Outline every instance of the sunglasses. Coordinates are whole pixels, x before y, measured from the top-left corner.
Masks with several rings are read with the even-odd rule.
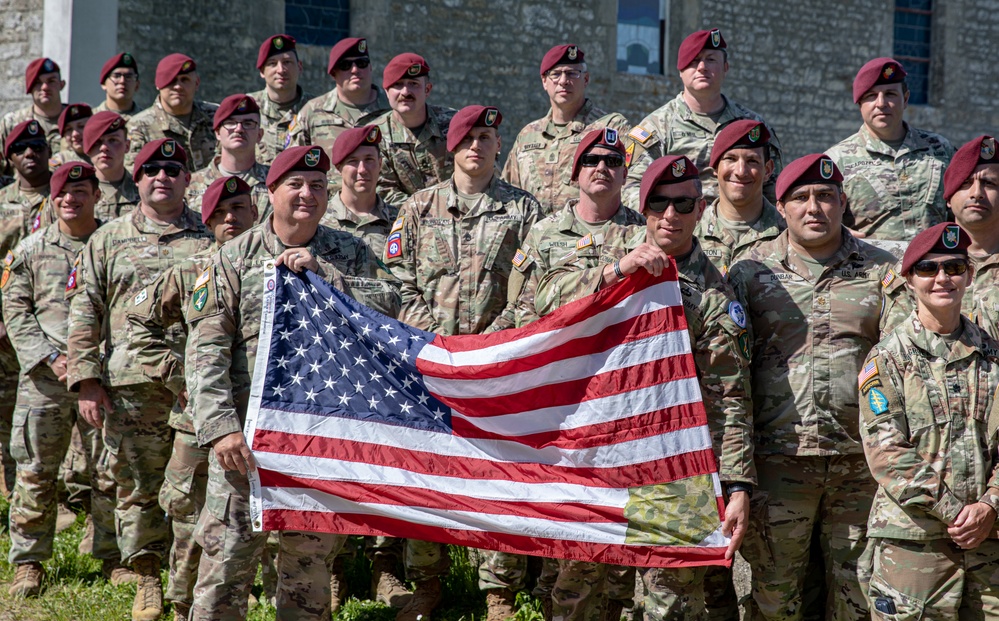
[[[693,212],[700,197],[676,197],[652,196],[647,199],[646,204],[647,209],[656,213],[664,213],[671,203],[674,207],[675,211],[680,214],[689,214]]]
[[[10,147],[10,151],[12,154],[19,155],[25,152],[30,147],[36,154],[48,146],[47,142],[43,140],[30,140],[16,143]]]
[[[602,160],[609,168],[614,168],[624,166],[625,160],[624,156],[617,154],[585,154],[581,157],[580,162],[581,166],[589,168],[597,167]]]
[[[169,163],[167,164],[143,164],[141,167],[142,174],[151,177],[149,178],[155,177],[163,170],[169,178],[176,178],[182,173],[184,169],[181,165]]]
[[[941,268],[947,276],[958,276],[966,273],[969,267],[967,259],[953,259],[939,262],[930,260],[922,260],[914,264],[912,268],[916,275],[922,277],[935,277]]]
[[[370,58],[356,58],[354,59],[349,59],[341,60],[334,64],[334,69],[340,71],[349,71],[354,65],[359,69],[364,69],[370,66]]]

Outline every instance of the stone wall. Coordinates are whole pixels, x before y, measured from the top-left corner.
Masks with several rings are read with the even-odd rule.
[[[29,100],[24,91],[24,72],[31,59],[42,55],[42,40],[43,0],[0,0],[0,114],[28,105]]]

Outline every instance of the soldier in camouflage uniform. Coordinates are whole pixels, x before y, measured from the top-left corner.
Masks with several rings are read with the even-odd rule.
[[[619,113],[608,113],[597,107],[585,95],[589,74],[582,49],[575,45],[559,45],[548,51],[542,59],[540,71],[542,84],[550,101],[550,109],[544,117],[530,123],[521,130],[512,147],[503,170],[504,180],[533,194],[540,201],[545,216],[560,210],[568,200],[578,197],[579,187],[570,177],[572,161],[580,140],[591,131],[598,128],[609,127],[623,133],[630,127],[627,119]]]
[[[188,156],[187,169],[192,173],[208,165],[216,153],[216,140],[212,127],[213,115],[218,105],[195,100],[200,81],[195,61],[189,57],[175,52],[161,59],[156,69],[155,84],[159,93],[153,105],[132,117],[128,124],[129,152],[126,157],[126,166],[131,168],[137,155],[148,142],[163,138],[171,138],[183,147]]]
[[[265,89],[247,94],[255,100],[260,110],[263,138],[257,146],[257,161],[268,166],[274,159],[291,141],[289,137],[291,127],[296,117],[308,102],[313,99],[313,95],[303,90],[298,83],[303,67],[298,55],[295,38],[285,34],[277,34],[266,39],[259,48],[256,67],[265,83]]]
[[[257,222],[257,210],[252,200],[250,186],[237,176],[218,178],[210,185],[202,203],[201,219],[214,236],[214,245],[171,266],[156,281],[145,288],[144,301],[128,310],[128,317],[134,342],[140,344],[149,366],[164,371],[157,380],[186,402],[183,364],[179,362],[165,337],[173,326],[184,324],[196,280],[210,266],[219,247],[247,230]],[[194,536],[196,524],[205,500],[210,449],[200,446],[194,433],[191,405],[189,401],[170,413],[169,424],[174,430],[172,453],[164,474],[165,480],[159,492],[159,504],[170,518],[173,540],[169,558],[170,576],[164,599],[173,603],[174,619],[187,621],[190,612],[201,553]]]
[[[99,77],[102,89],[106,93],[104,101],[94,108],[95,113],[106,111],[114,112],[120,116],[126,121],[137,114],[140,110],[134,99],[140,85],[138,68],[134,57],[128,53],[118,53],[107,60],[101,69]]]
[[[263,221],[271,212],[265,183],[269,167],[256,160],[256,149],[264,135],[260,123],[260,110],[255,100],[248,95],[236,94],[225,98],[214,114],[213,127],[220,149],[220,154],[214,157],[208,166],[193,174],[187,193],[188,206],[196,212],[201,212],[201,197],[214,181],[224,176],[237,176],[251,187],[251,195],[258,214],[258,222]]]
[[[940,135],[909,126],[903,119],[909,96],[905,69],[892,58],[876,58],[865,64],[857,74],[853,84],[853,100],[858,106],[864,123],[859,131],[826,151],[844,174],[844,191],[851,198],[844,224],[870,238],[903,241],[909,241],[918,233],[949,218],[943,197],[943,174],[954,152],[950,142]]]
[[[695,234],[706,256],[725,275],[731,265],[743,257],[757,244],[776,238],[785,227],[784,219],[763,193],[763,185],[773,174],[773,161],[768,153],[769,131],[764,123],[750,119],[741,119],[728,124],[718,133],[712,149],[710,165],[715,171],[719,194],[717,199],[709,205],[703,217],[699,220]]]
[[[705,257],[693,232],[705,208],[698,172],[692,161],[682,155],[660,158],[648,168],[641,187],[640,204],[647,219],[646,227],[607,225],[599,250],[591,244],[579,245],[543,276],[538,286],[538,314],[545,314],[562,305],[611,285],[642,268],[658,275],[669,263],[672,256],[676,264],[692,349],[727,502],[724,519],[724,533],[732,538],[725,558],[732,559],[747,531],[750,501],[756,479],[753,457],[753,420],[749,389],[749,333],[744,309],[718,269]],[[675,569],[660,568],[644,570],[643,578],[647,591],[645,602],[646,619],[662,620],[705,619],[704,567]],[[554,617],[559,617],[559,598],[578,594],[595,583],[584,575],[565,585],[575,587],[575,593],[556,586]],[[564,619],[601,619],[597,610],[583,616],[565,614]],[[620,618],[620,609],[612,607],[605,619]]]
[[[727,45],[719,29],[698,31],[688,36],[679,46],[677,66],[684,88],[678,96],[646,117],[628,133],[629,173],[623,196],[626,206],[636,208],[640,185],[644,172],[653,161],[668,154],[683,154],[693,161],[700,171],[706,199],[711,203],[717,196],[717,188],[709,157],[714,138],[722,126],[731,121],[746,118],[766,123],[759,114],[740,104],[729,100],[721,91],[729,67],[727,59]],[[771,125],[767,123],[771,139],[769,147],[770,157],[774,164],[774,175],[779,174],[782,165],[780,144]],[[773,178],[765,183],[764,192],[769,200],[775,201]]]
[[[84,129],[84,148],[96,170],[97,177],[100,183],[101,197],[95,209],[98,220],[106,222],[127,214],[133,210],[139,201],[138,189],[130,172],[126,170],[124,162],[129,146],[125,119],[114,112],[104,111],[97,113],[89,119]]]
[[[79,391],[80,413],[95,427],[103,428],[112,473],[118,488],[118,502],[115,510],[122,561],[140,576],[132,611],[133,621],[158,618],[163,608],[159,567],[170,537],[165,517],[157,502],[171,450],[172,430],[167,426],[174,395],[157,381],[163,372],[144,358],[142,343],[133,341],[126,312],[144,301],[144,287],[172,265],[211,246],[213,239],[196,214],[184,206],[184,192],[191,176],[186,171],[187,156],[180,144],[170,137],[149,142],[138,154],[133,171],[140,193],[140,204],[133,212],[101,227],[89,240],[83,252],[75,285],[66,293],[70,300],[68,386]],[[166,333],[168,343],[179,357],[180,330]]]
[[[498,129],[503,117],[495,107],[469,106],[456,113],[449,124],[446,146],[455,161],[455,171],[449,180],[416,193],[404,203],[390,232],[385,249],[385,262],[402,284],[402,310],[398,319],[416,327],[446,335],[486,333],[514,326],[514,302],[508,300],[507,287],[517,249],[539,216],[540,205],[531,195],[500,180],[493,169],[500,149]],[[440,600],[440,577],[448,570],[449,560],[445,546],[437,543],[407,540],[406,559],[407,576],[418,585],[413,597],[397,616],[397,621],[416,621],[421,615],[428,616]],[[410,91],[408,84],[399,89],[391,82],[390,97]],[[401,81],[423,83],[420,77]],[[420,71],[420,64],[403,63]]]
[[[452,155],[446,147],[448,128],[455,110],[425,104],[432,87],[429,76],[430,68],[421,56],[411,53],[403,53],[390,60],[383,73],[383,84],[392,110],[375,121],[383,136],[382,147],[383,167],[377,193],[389,204],[400,205],[410,196],[420,190],[446,181],[452,174],[454,165]]]
[[[903,258],[901,272],[916,299],[917,309],[890,335],[873,348],[859,377],[862,440],[870,470],[878,485],[869,520],[873,567],[868,594],[874,620],[999,619],[999,545],[996,520],[999,509],[999,444],[996,432],[999,421],[999,404],[994,390],[999,381],[999,344],[961,313],[962,298],[973,273],[967,254],[971,239],[958,225],[942,223],[913,238]]]
[[[66,389],[66,338],[69,310],[65,297],[66,283],[76,281],[75,263],[82,248],[98,224],[92,213],[99,193],[93,167],[75,162],[57,170],[52,179],[53,200],[59,220],[23,240],[13,252],[13,259],[0,279],[4,301],[4,320],[21,365],[13,438],[11,449],[18,462],[17,483],[11,504],[10,523],[11,535],[10,562],[19,567],[10,594],[38,595],[44,573],[41,562],[52,557],[57,500],[56,485],[60,457],[66,453],[74,425],[78,428],[87,449],[88,478],[92,483],[97,481],[97,465],[103,444],[99,432],[78,416],[75,396]],[[114,495],[93,494],[91,508],[95,531],[92,554],[103,561],[105,575],[110,577],[119,560],[114,531]]]
[[[64,163],[79,161],[90,163],[86,155],[83,145],[83,132],[87,121],[93,114],[91,107],[85,103],[75,103],[67,106],[60,115],[58,123],[59,132],[62,137],[62,149],[51,157],[49,161],[49,167],[53,171]]]
[[[32,105],[5,114],[0,121],[0,143],[7,145],[7,138],[15,126],[23,122],[33,119],[40,125],[49,144],[51,154],[61,151],[61,136],[58,129],[58,118],[65,106],[61,101],[61,92],[66,82],[62,80],[59,66],[49,58],[38,58],[28,64],[25,75],[25,92],[32,97]],[[11,163],[5,157],[0,159],[0,174],[13,174],[14,170]]]
[[[347,38],[340,41],[331,49],[327,72],[335,80],[335,87],[325,94],[308,101],[294,120],[288,131],[287,144],[320,146],[329,154],[338,136],[347,129],[367,125],[389,110],[389,103],[384,93],[372,84],[372,68],[366,38]],[[335,192],[339,189],[340,179],[334,167],[330,169],[330,191]]]
[[[876,487],[865,465],[859,440],[857,392],[852,380],[872,346],[880,339],[885,303],[882,281],[894,259],[890,254],[856,239],[841,225],[847,199],[841,190],[842,175],[829,157],[817,153],[792,162],[779,177],[776,190],[781,198],[776,206],[789,226],[778,238],[759,245],[730,270],[729,279],[747,306],[752,335],[752,375],[758,491],[753,500],[753,526],[742,550],[753,571],[753,605],[760,619],[800,619],[813,532],[818,531],[826,569],[827,619],[862,619],[868,615],[864,592],[866,577],[858,565],[866,544],[866,520]]]
[[[267,180],[273,211],[271,217],[222,247],[209,268],[197,280],[186,315],[190,328],[186,351],[186,379],[199,446],[211,446],[206,501],[196,529],[196,541],[203,547],[191,619],[199,621],[240,619],[247,615],[247,598],[268,533],[253,532],[249,508],[249,482],[245,474],[255,463],[242,433],[254,367],[261,315],[261,297],[265,270],[282,263],[295,273],[308,269],[368,305],[391,314],[397,309],[398,295],[385,283],[362,277],[369,268],[367,250],[350,234],[318,225],[326,208],[329,159],[320,147],[289,147],[274,160]],[[330,619],[329,572],[324,559],[338,550],[346,538],[342,535],[280,530],[279,585],[277,596],[278,619]]]

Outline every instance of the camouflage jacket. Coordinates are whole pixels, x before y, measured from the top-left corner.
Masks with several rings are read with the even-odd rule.
[[[178,118],[167,113],[157,98],[153,105],[131,118],[127,125],[130,149],[125,158],[126,169],[131,170],[136,156],[147,143],[163,138],[174,138],[185,150],[188,157],[187,169],[192,173],[208,165],[214,157],[217,143],[213,128],[213,119],[217,104],[199,101],[194,102],[188,126],[183,125]]]
[[[453,155],[447,151],[446,141],[450,121],[456,111],[452,109],[427,105],[428,117],[419,136],[414,136],[410,130],[395,120],[391,111],[384,114],[375,121],[382,133],[382,140],[379,147],[383,158],[382,169],[378,184],[378,193],[388,204],[399,205],[418,191],[448,181],[453,172]]]
[[[923,327],[914,313],[873,349],[859,378],[861,385],[861,427],[864,449],[872,475],[879,485],[870,515],[867,536],[913,540],[950,539],[947,529],[964,506],[980,501],[999,511],[999,443],[995,429],[999,423],[999,403],[995,395],[999,379],[999,344],[964,317],[959,337],[953,342]]]
[[[139,113],[140,109],[138,105],[134,100],[131,109],[125,112],[120,112],[116,110],[109,110],[106,99],[100,103],[100,104],[93,108],[93,113],[96,114],[103,111],[112,111],[122,117],[126,122]]]
[[[190,330],[186,350],[186,382],[194,413],[194,424],[199,444],[206,446],[219,437],[242,430],[256,358],[262,308],[262,291],[265,267],[287,248],[273,232],[271,218],[222,246],[205,276],[199,278],[186,315]],[[395,313],[396,293],[383,281],[377,281],[359,276],[368,270],[366,248],[350,234],[320,226],[307,247],[319,263],[318,275],[363,303],[386,314]]]
[[[263,222],[270,214],[271,208],[266,182],[266,178],[270,167],[257,162],[251,169],[237,176],[248,184],[251,189],[251,198],[258,211],[257,223]],[[186,199],[190,208],[197,213],[201,213],[202,197],[212,182],[224,176],[218,165],[222,155],[214,157],[208,166],[191,175],[191,181],[187,188]]]
[[[52,221],[48,197],[49,191],[49,185],[26,192],[20,189],[19,185],[17,181],[0,190],[0,254],[6,256],[7,252],[12,249],[23,239]],[[45,212],[49,214],[48,218],[43,217]],[[46,219],[50,222],[42,222]]]
[[[97,379],[113,387],[157,381],[160,373],[148,370],[140,344],[134,342],[127,316],[128,310],[144,302],[144,288],[153,282],[170,266],[211,246],[215,239],[204,227],[196,213],[186,208],[176,221],[163,226],[151,220],[138,209],[105,225],[93,234],[82,252],[75,286],[67,290],[70,306],[68,366],[68,385],[72,389],[85,379]],[[174,348],[182,335],[179,329],[167,335]]]
[[[719,476],[722,481],[756,483],[753,436],[753,412],[750,390],[748,346],[750,341],[745,311],[722,275],[704,254],[696,238],[691,253],[675,262],[690,342],[712,438],[712,444],[719,466]],[[600,290],[604,269],[647,240],[646,227],[608,224],[601,246],[586,245],[573,251],[554,265],[539,282],[538,295],[555,303],[538,311],[543,315],[562,305]]]
[[[297,95],[295,99],[285,104],[279,104],[269,99],[266,89],[247,94],[257,102],[260,109],[261,128],[264,132],[262,141],[257,145],[256,154],[256,160],[262,164],[269,166],[277,155],[281,153],[290,142],[289,137],[290,126],[305,104],[313,99],[313,95],[302,90],[301,86],[297,86]]]
[[[108,222],[134,210],[139,201],[139,195],[137,186],[130,172],[125,171],[124,176],[118,183],[100,181],[99,186],[101,193],[101,198],[95,206],[95,217],[104,222]]]
[[[52,156],[48,162],[49,169],[54,172],[58,167],[66,163],[79,161],[80,162],[92,163],[86,155],[82,155],[71,149],[63,149]]]
[[[943,174],[955,150],[948,141],[940,135],[910,127],[907,123],[904,143],[897,151],[871,134],[863,127],[855,134],[825,151],[836,163],[844,177],[844,190],[850,200],[844,224],[872,238],[908,241],[921,231],[948,220],[948,211],[943,196]]]
[[[785,220],[770,201],[765,198],[761,216],[749,229],[737,237],[735,232],[724,226],[719,220],[717,199],[707,208],[697,224],[694,234],[700,242],[703,252],[721,272],[723,275],[727,275],[729,267],[748,254],[751,249],[760,243],[774,239],[786,228]]]
[[[386,204],[381,198],[376,198],[376,205],[371,214],[359,215],[349,210],[342,201],[339,192],[330,198],[327,210],[321,221],[322,225],[335,230],[347,232],[359,239],[366,246],[369,256],[369,264],[374,271],[363,275],[374,278],[386,278],[394,282],[394,278],[389,276],[382,260],[390,227],[398,214],[398,209]]]
[[[787,230],[771,241],[759,245],[730,269],[729,280],[746,307],[752,330],[752,377],[757,453],[808,456],[856,454],[861,452],[858,424],[858,394],[854,380],[871,348],[881,339],[884,288],[881,283],[894,260],[890,254],[854,238],[843,227],[843,242],[838,251],[823,264],[817,279],[805,261],[790,247]]]
[[[4,322],[11,342],[16,350],[22,374],[26,376],[53,354],[66,354],[69,304],[65,297],[68,280],[76,277],[76,262],[87,239],[74,239],[60,230],[58,224],[51,224],[22,240],[13,252],[14,260],[6,269],[2,285]]]
[[[398,319],[418,328],[447,335],[484,333],[514,326],[514,304],[508,300],[507,289],[515,253],[539,217],[539,203],[528,193],[495,177],[473,207],[463,214],[452,179],[418,192],[401,206],[398,218],[392,226],[385,251],[385,263],[401,284],[402,308]]]
[[[608,113],[595,106],[591,100],[587,99],[573,121],[561,127],[553,122],[551,110],[542,118],[528,124],[520,131],[509,152],[502,176],[505,181],[534,195],[540,201],[543,215],[548,215],[561,209],[568,200],[580,196],[578,183],[571,181],[572,164],[577,146],[585,134],[597,128],[609,127],[618,130],[622,137],[629,127],[628,119],[618,113]]]
[[[644,173],[654,160],[667,155],[685,155],[697,166],[703,186],[704,197],[710,203],[718,196],[717,183],[714,174],[714,169],[709,166],[710,156],[715,137],[722,126],[731,121],[745,118],[765,122],[761,115],[725,97],[726,105],[717,122],[708,117],[693,113],[684,100],[682,92],[672,100],[650,114],[631,130],[623,139],[629,154],[629,167],[627,180],[623,193],[623,199],[626,205],[634,209],[638,208],[640,184]],[[771,135],[770,154],[774,162],[774,173],[764,185],[764,194],[771,202],[775,202],[775,181],[782,169],[780,142],[772,126],[766,123]]]
[[[33,105],[29,104],[28,106],[7,113],[0,120],[0,145],[5,145],[7,135],[20,123],[32,119],[37,121],[46,135],[51,154],[56,154],[62,150],[62,140],[58,127],[58,119],[60,115],[50,118],[35,113]],[[10,175],[14,174],[13,168],[0,150],[0,173]],[[66,108],[68,104],[63,104],[62,109]]]
[[[577,249],[577,242],[587,237],[589,230],[576,216],[575,209],[578,199],[570,199],[561,210],[545,217],[532,226],[526,239],[513,259],[513,267],[508,286],[508,296],[516,301],[515,319],[517,327],[521,327],[539,318],[535,308],[535,295],[540,277],[557,263]],[[637,212],[621,205],[608,222],[624,226],[644,224],[646,219]],[[603,235],[592,236],[592,251],[597,252],[603,242]]]

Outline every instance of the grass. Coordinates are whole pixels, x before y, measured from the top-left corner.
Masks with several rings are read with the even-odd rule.
[[[129,619],[135,585],[112,586],[102,578],[100,561],[79,553],[77,547],[84,534],[84,515],[79,515],[74,525],[56,536],[53,558],[44,564],[47,573],[41,598],[27,600],[11,597],[6,590],[14,578],[15,568],[6,560],[11,541],[7,532],[9,504],[0,496],[0,617],[0,621],[112,621]],[[482,621],[485,617],[485,597],[477,588],[477,566],[469,559],[469,550],[451,546],[452,568],[443,581],[444,591],[443,602],[434,617],[435,621]],[[332,621],[395,621],[395,611],[384,605],[350,596],[334,617]],[[350,593],[366,593],[370,584],[370,565],[362,552],[358,551],[344,564]],[[516,621],[542,621],[540,602],[525,593],[520,593],[517,600],[518,608]],[[248,621],[270,621],[275,619],[275,610],[262,594],[263,590],[259,577],[252,590],[261,602],[249,612]],[[161,619],[172,620],[172,612],[168,611]],[[165,586],[168,577],[165,570],[162,577]]]

